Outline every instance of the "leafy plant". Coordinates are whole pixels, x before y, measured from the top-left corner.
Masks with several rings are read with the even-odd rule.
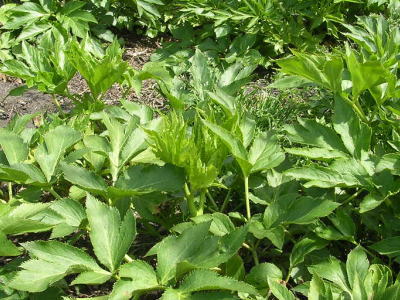
[[[90,30],[90,24],[98,23],[91,13],[83,8],[87,4],[83,1],[68,1],[64,3],[52,0],[50,1],[26,1],[19,5],[8,4],[3,10],[2,29],[13,33],[16,37],[16,42],[19,42],[32,39],[40,35],[44,35],[53,33],[57,34],[65,32],[84,39]]]

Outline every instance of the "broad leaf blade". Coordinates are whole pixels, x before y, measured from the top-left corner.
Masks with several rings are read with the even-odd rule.
[[[94,198],[94,197],[88,194],[86,204],[87,209],[86,211],[90,227],[90,238],[96,255],[100,262],[106,266],[112,272],[116,270],[125,255],[129,249],[133,241],[136,234],[136,223],[132,213],[129,209],[126,215],[122,221],[118,210],[114,207],[110,207]]]

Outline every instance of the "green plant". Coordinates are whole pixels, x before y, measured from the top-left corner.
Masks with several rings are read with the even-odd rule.
[[[37,36],[50,32],[56,32],[72,34],[81,38],[85,38],[89,31],[89,23],[98,23],[93,15],[88,11],[82,8],[87,4],[82,1],[70,1],[63,3],[56,1],[34,1],[30,2],[26,1],[20,5],[10,4],[3,8],[2,15],[3,17],[1,21],[3,30],[8,30],[14,34],[17,42],[33,39]]]

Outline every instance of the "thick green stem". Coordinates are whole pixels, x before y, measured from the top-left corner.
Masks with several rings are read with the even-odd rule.
[[[191,192],[187,183],[185,183],[184,189],[185,195],[187,202],[188,208],[191,216],[193,217],[197,216],[197,209],[194,200],[195,200],[193,195]]]
[[[48,191],[53,195],[56,199],[61,200],[62,198],[53,188],[52,186]]]
[[[246,207],[246,211],[247,221],[250,221],[251,217],[250,201],[249,196],[249,178],[250,177],[246,176],[244,178],[245,199]]]
[[[204,211],[204,207],[206,200],[206,190],[202,190],[200,194],[200,200],[199,207],[196,212],[196,216],[203,215]]]

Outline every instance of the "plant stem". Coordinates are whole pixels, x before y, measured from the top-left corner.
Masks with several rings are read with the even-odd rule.
[[[10,202],[13,198],[12,183],[10,182],[8,182],[8,197],[9,197],[8,201]]]
[[[251,215],[250,205],[249,192],[249,178],[250,177],[246,176],[244,178],[245,199],[246,207],[246,211],[247,221],[250,221]]]
[[[256,245],[253,243],[251,243],[251,250],[253,258],[255,265],[259,265],[259,259],[256,249]]]
[[[342,204],[342,205],[346,204],[350,202],[358,196],[359,196],[362,191],[363,193],[363,189],[359,189],[359,190],[345,200]]]
[[[204,211],[204,207],[206,200],[206,191],[207,190],[203,189],[200,194],[200,203],[199,207],[196,211],[196,216],[203,215]]]
[[[292,270],[293,269],[289,268],[288,273],[285,279],[285,283],[287,283],[289,280],[291,276],[290,274]]]
[[[253,243],[250,244],[252,245],[246,244],[248,243],[243,243],[242,246],[250,251],[252,254],[255,265],[258,265],[259,264],[259,260],[258,255],[256,251],[255,247]]]
[[[76,233],[68,242],[68,244],[73,245],[75,244],[84,233],[83,231],[80,231]]]
[[[221,207],[220,212],[223,213],[226,208],[227,205],[231,194],[231,190],[229,189],[227,194]]]
[[[124,256],[124,260],[129,263],[135,261],[127,254]]]
[[[61,115],[63,115],[63,111],[61,106],[58,100],[57,99],[56,95],[54,94],[52,94],[52,98],[53,102],[57,107]]]
[[[61,200],[62,198],[53,188],[52,186],[48,191],[53,195],[56,199]]]
[[[191,216],[194,217],[197,215],[197,210],[196,206],[194,202],[194,198],[192,193],[191,192],[187,183],[185,183],[184,189],[185,195],[187,202],[189,211]]]
[[[211,203],[218,212],[218,207],[214,199],[208,189],[207,188],[206,194],[207,192],[207,196],[208,196]]]

